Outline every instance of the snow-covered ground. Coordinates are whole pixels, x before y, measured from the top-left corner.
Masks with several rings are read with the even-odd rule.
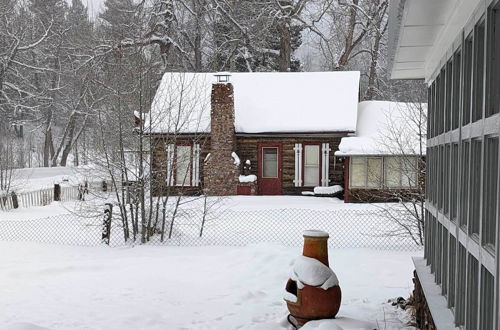
[[[286,322],[287,310],[282,297],[292,260],[301,253],[300,248],[291,248],[278,245],[262,244],[236,248],[226,247],[164,247],[142,246],[119,248],[51,246],[38,244],[0,242],[0,266],[0,329],[12,330],[73,329],[291,329]],[[338,276],[343,295],[342,304],[337,320],[314,322],[302,329],[403,329],[402,313],[387,303],[387,299],[399,296],[408,297],[412,289],[411,279],[413,267],[410,257],[414,253],[352,249],[336,250],[330,249],[330,264]]]
[[[373,226],[380,227],[373,218],[362,219],[358,215],[378,210],[381,205],[347,204],[336,198],[321,198],[305,196],[238,196],[209,199],[209,204],[214,204],[216,211],[209,215],[202,240],[198,238],[200,221],[196,218],[204,199],[183,203],[186,216],[177,219],[172,244],[185,246],[131,246],[118,242],[121,238],[119,227],[112,230],[115,248],[89,245],[100,245],[100,218],[79,218],[74,215],[93,209],[97,213],[112,196],[89,195],[85,202],[56,202],[44,207],[22,208],[0,213],[0,229],[14,230],[14,242],[0,242],[0,329],[15,330],[105,329],[292,329],[285,320],[288,313],[283,298],[284,286],[290,274],[291,263],[300,253],[301,232],[305,229],[318,228],[330,231],[332,246],[341,246],[359,239],[364,242],[370,237],[362,234]],[[388,250],[354,249],[336,249],[330,248],[330,264],[339,279],[343,295],[343,303],[337,319],[309,323],[302,330],[315,329],[331,330],[348,329],[404,329],[407,315],[386,302],[389,298],[411,295],[412,257],[422,252],[396,252]],[[56,182],[78,180],[81,174],[59,169],[44,169],[23,175],[29,180],[24,190],[36,190]],[[44,245],[33,240],[60,245]]]
[[[103,170],[91,165],[85,165],[77,167],[43,167],[18,169],[14,170],[12,175],[11,190],[20,193],[39,190],[48,188],[52,188],[54,184],[56,184],[76,186],[86,181],[91,182],[100,182],[103,178],[107,177]]]
[[[76,202],[54,202],[49,205],[27,208],[23,208],[13,209],[6,211],[0,211],[0,221],[16,221],[31,220],[66,214],[68,214],[75,209]]]
[[[353,203],[344,203],[344,201],[337,198],[308,196],[234,196],[230,197],[226,197],[221,201],[228,209],[235,210],[243,210],[247,211],[254,210],[285,209],[301,209],[324,210],[354,209],[358,210],[377,209],[376,205]]]

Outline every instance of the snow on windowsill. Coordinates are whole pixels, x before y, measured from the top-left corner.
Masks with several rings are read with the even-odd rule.
[[[255,175],[240,175],[239,178],[239,182],[242,183],[249,183],[256,182],[257,180],[257,176]]]
[[[303,191],[301,194],[304,196],[312,196],[319,195],[323,196],[328,195],[332,195],[332,196],[344,190],[343,189],[340,185],[333,185],[335,186],[323,187],[319,186],[314,188],[314,191]]]
[[[314,194],[325,195],[332,195],[337,193],[343,191],[343,188],[339,185],[333,185],[335,186],[323,187],[315,187],[314,190]]]

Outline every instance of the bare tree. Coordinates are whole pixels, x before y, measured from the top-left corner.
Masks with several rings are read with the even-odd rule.
[[[425,91],[421,81],[414,81],[412,90],[413,102],[403,103],[397,103],[398,110],[386,114],[387,130],[380,137],[378,142],[382,148],[392,155],[391,161],[384,164],[386,172],[401,173],[401,186],[407,187],[403,189],[388,189],[382,191],[382,197],[388,200],[396,201],[396,204],[379,205],[390,220],[397,224],[398,230],[391,234],[409,236],[419,245],[423,245],[426,162],[426,148],[427,104],[422,102],[425,97]]]

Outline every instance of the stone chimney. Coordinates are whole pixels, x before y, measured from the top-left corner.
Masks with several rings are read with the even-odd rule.
[[[212,196],[235,195],[236,193],[239,171],[239,166],[235,165],[232,155],[236,148],[235,125],[234,98],[233,85],[228,82],[229,78],[229,73],[216,75],[218,81],[212,85],[211,102],[211,131],[210,135],[211,139],[210,156],[205,165],[205,193]]]

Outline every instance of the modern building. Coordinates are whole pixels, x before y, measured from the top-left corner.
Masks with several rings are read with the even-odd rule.
[[[395,79],[425,79],[428,85],[429,108],[427,146],[427,170],[425,230],[425,259],[415,259],[416,273],[416,298],[421,305],[417,314],[421,328],[451,329],[457,327],[464,329],[500,329],[499,278],[499,233],[498,218],[500,103],[500,6],[499,0],[393,0],[390,5],[389,32],[390,67],[391,77]],[[425,312],[428,305],[430,312]]]

